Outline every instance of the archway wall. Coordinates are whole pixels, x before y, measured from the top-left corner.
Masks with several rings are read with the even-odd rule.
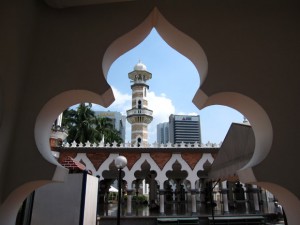
[[[226,92],[215,94],[209,97],[202,95],[202,99],[206,99],[204,106],[205,107],[216,104],[228,106],[237,110],[243,114],[249,121],[253,130],[255,138],[255,147],[253,155],[251,159],[244,167],[244,169],[250,168],[258,164],[265,159],[269,152],[271,148],[273,137],[273,131],[271,122],[268,116],[262,107],[253,100],[246,96],[244,96],[238,93]],[[252,182],[257,180],[253,178]],[[248,181],[250,183],[250,177]],[[243,170],[243,168],[240,169]]]
[[[2,222],[6,222],[2,224],[15,224],[16,216],[22,204],[24,199],[32,193],[32,190],[36,189],[42,186],[50,183],[50,181],[45,181],[39,180],[41,181],[29,182],[20,186],[14,190],[0,207],[0,221]]]
[[[252,100],[263,109],[270,121],[273,132],[273,139],[270,148],[262,151],[268,153],[260,163],[251,162],[251,172],[254,180],[277,184],[285,188],[299,198],[300,181],[293,176],[288,175],[298,170],[298,161],[300,153],[295,146],[295,141],[300,139],[297,125],[300,124],[297,106],[299,91],[299,47],[300,31],[294,28],[300,24],[298,3],[291,0],[283,1],[227,1],[223,2],[191,0],[187,2],[170,0],[158,1],[137,1],[60,9],[52,8],[40,1],[31,0],[24,3],[14,0],[2,5],[1,29],[5,35],[1,37],[1,56],[6,59],[0,62],[1,84],[3,81],[2,122],[0,129],[1,137],[1,153],[0,199],[1,205],[15,189],[35,180],[52,180],[57,168],[37,147],[34,134],[35,124],[40,113],[50,100],[63,93],[74,90],[83,90],[99,95],[96,102],[106,106],[112,103],[114,99],[111,89],[105,78],[106,71],[102,72],[101,63],[110,44],[142,23],[155,6],[167,21],[201,46],[207,58],[208,65],[206,79],[201,78],[202,83],[193,101],[200,109],[211,96],[220,93],[238,93]],[[157,28],[163,37],[163,30],[157,24]],[[202,71],[198,64],[194,62],[198,71]],[[261,142],[256,145],[265,148]],[[12,222],[0,221],[6,225]],[[25,176],[19,176],[21,170]],[[105,95],[103,102],[99,99]],[[146,35],[146,31],[139,40]]]
[[[0,161],[0,224],[14,224],[16,213],[21,203],[29,193],[43,184],[56,181],[62,181],[67,171],[56,163],[49,151],[49,142],[48,135],[55,118],[66,108],[82,101],[89,101],[104,106],[108,106],[115,100],[111,89],[107,82],[101,66],[104,54],[110,44],[121,35],[131,30],[144,20],[145,16],[149,14],[152,3],[133,5],[129,3],[120,8],[111,7],[108,5],[92,7],[74,8],[60,10],[52,8],[40,1],[30,1],[24,4],[14,0],[7,4],[3,5],[1,12],[1,28],[5,34],[1,39],[1,56],[7,60],[0,61],[1,87],[1,113],[2,121],[0,129],[1,138]],[[119,21],[124,21],[123,25],[119,27]],[[126,18],[133,18],[127,22]]]
[[[87,153],[83,152],[78,152],[75,157],[73,156],[75,160],[82,163],[86,166],[86,170],[91,171],[94,176],[99,176],[100,180],[104,180],[103,172],[110,172],[115,173],[115,171],[112,171],[110,167],[114,162],[115,158],[121,155],[126,156],[128,164],[123,170],[126,176],[123,179],[127,181],[128,187],[129,189],[133,189],[133,182],[137,179],[134,174],[138,171],[142,171],[142,165],[145,161],[150,166],[149,171],[155,171],[157,175],[154,179],[160,184],[162,184],[169,179],[166,175],[168,171],[173,171],[173,164],[178,163],[181,167],[180,171],[187,171],[187,176],[186,180],[191,181],[191,188],[194,189],[196,181],[200,178],[196,175],[200,171],[204,171],[204,164],[208,162],[212,164],[214,159],[211,153],[200,153],[198,148],[196,153],[193,154],[192,158],[198,157],[197,163],[195,165],[193,160],[186,159],[182,156],[186,154],[182,149],[182,154],[178,153],[170,153],[168,158],[161,157],[157,158],[155,153],[132,153],[135,148],[126,152],[105,154],[101,157],[94,155],[96,156],[87,156]],[[69,155],[74,154],[74,148],[69,148]],[[61,154],[61,157],[66,157],[68,154],[68,150]],[[97,149],[98,154],[103,150],[107,152],[107,149],[103,149],[99,148],[101,149]],[[161,156],[163,153],[157,153]],[[211,150],[215,153],[217,151]],[[204,151],[208,151],[207,149]],[[116,149],[112,150],[115,151]]]
[[[187,177],[186,179],[190,181],[191,185],[191,189],[195,189],[196,188],[196,184],[199,180],[198,174],[200,170],[201,171],[205,172],[204,164],[206,163],[211,164],[213,163],[214,159],[215,158],[211,155],[213,154],[205,153],[197,163],[193,169],[193,170],[189,172]]]
[[[271,192],[276,198],[280,200],[279,204],[281,204],[286,215],[288,224],[298,224],[300,220],[299,207],[300,209],[300,202],[296,196],[288,190],[279,185],[270,183],[262,182],[258,182],[257,184],[265,188]]]
[[[299,139],[299,133],[295,125],[300,123],[295,105],[299,92],[299,76],[295,75],[300,71],[297,62],[299,55],[297,51],[299,45],[297,40],[300,36],[300,32],[293,29],[300,20],[295,5],[290,1],[283,4],[274,0],[268,8],[265,3],[256,1],[249,1],[245,4],[235,1],[231,3],[218,5],[212,2],[201,3],[193,1],[189,4],[179,3],[173,5],[171,10],[167,0],[159,4],[158,9],[166,20],[201,45],[207,57],[208,65],[208,70],[206,78],[202,83],[193,101],[200,109],[213,104],[223,104],[237,109],[247,117],[252,115],[250,123],[255,126],[256,149],[253,157],[247,166],[251,170],[253,175],[249,181],[266,181],[283,186],[299,197],[300,182],[285,176],[293,171],[297,171],[298,158],[300,153],[295,148],[294,141]],[[253,110],[243,104],[242,99],[247,99],[257,107]],[[228,95],[222,93],[232,93],[236,96],[241,96],[240,100],[233,96],[230,100]],[[259,115],[254,114],[258,109]]]
[[[253,157],[243,170],[238,172],[245,182],[266,182],[276,184],[293,193],[296,203],[299,199],[300,181],[293,175],[297,170],[298,161],[300,154],[294,142],[300,138],[297,126],[300,122],[295,104],[300,93],[298,87],[300,80],[298,75],[300,71],[297,61],[299,57],[299,45],[297,40],[300,36],[300,31],[292,29],[300,22],[297,12],[299,8],[291,0],[282,4],[278,1],[273,1],[270,5],[265,2],[254,1],[240,2],[236,1],[219,4],[215,2],[197,2],[193,1],[188,4],[181,3],[174,4],[171,11],[167,1],[163,1],[159,6],[159,10],[166,20],[201,45],[207,57],[208,65],[208,72],[193,100],[194,104],[200,109],[210,105],[220,104],[235,108],[245,115],[253,126],[255,137],[255,151]],[[256,108],[250,108],[252,104]],[[246,101],[249,105],[245,105]]]

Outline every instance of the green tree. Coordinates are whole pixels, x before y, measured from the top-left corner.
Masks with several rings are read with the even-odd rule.
[[[112,143],[115,141],[120,144],[123,141],[118,131],[114,129],[112,124],[112,120],[108,118],[95,116],[95,112],[92,109],[92,103],[82,103],[78,105],[76,110],[72,109],[68,109],[64,111],[63,115],[62,126],[66,127],[68,131],[68,135],[67,140],[68,143],[72,143],[74,141],[78,143],[85,143],[88,141],[92,143],[99,143],[104,136],[105,143]]]
[[[113,129],[103,137],[107,138],[105,140],[106,143],[110,143],[117,142],[119,144],[123,142],[124,142],[122,138],[121,139],[121,135],[120,132],[115,129]]]
[[[63,114],[63,118],[62,125],[66,127],[68,131],[68,135],[67,140],[70,143],[74,141],[74,140],[78,143],[84,143],[88,141],[92,142],[92,143],[96,142],[97,131],[95,128],[95,122],[96,118],[95,116],[95,112],[91,109],[92,105],[91,103],[85,104],[87,103],[82,103],[78,105],[77,110],[71,109],[66,110]]]
[[[118,143],[119,144],[123,142],[123,140],[121,137],[120,132],[113,128],[113,122],[110,118],[104,117],[102,117],[98,116],[96,122],[96,129],[98,132],[98,140],[102,139],[104,137],[105,144],[106,143],[113,143],[114,141]]]
[[[96,128],[96,129],[98,132],[98,139],[101,140],[104,136],[104,138],[106,142],[106,137],[113,129],[113,127],[112,120],[106,117],[99,117],[101,116],[97,117],[95,122]]]

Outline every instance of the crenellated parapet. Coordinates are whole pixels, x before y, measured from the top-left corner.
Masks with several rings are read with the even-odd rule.
[[[156,142],[152,144],[136,145],[138,144],[130,143],[130,142],[118,144],[117,142],[109,143],[99,142],[101,143],[92,143],[88,141],[85,143],[78,143],[74,141],[71,143],[63,143],[61,147],[64,148],[93,148],[91,147],[98,148],[220,148],[222,144],[222,142],[218,143],[220,144],[208,142],[205,144],[196,142],[194,143],[185,143],[183,142],[175,144],[170,143],[170,142],[166,144],[160,144]]]

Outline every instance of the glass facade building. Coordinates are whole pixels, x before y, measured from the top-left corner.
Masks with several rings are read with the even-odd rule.
[[[163,123],[161,123],[157,125],[157,143],[160,144],[166,144],[168,143],[170,139],[169,138],[169,123],[167,122]]]
[[[175,115],[171,114],[169,118],[169,134],[170,142],[173,144],[184,142],[185,143],[194,143],[196,142],[201,143],[201,135],[200,120],[200,116],[198,115],[194,116],[188,115]]]

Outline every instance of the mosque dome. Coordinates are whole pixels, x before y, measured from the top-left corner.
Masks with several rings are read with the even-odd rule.
[[[142,63],[141,62],[140,60],[134,67],[134,70],[137,71],[147,71],[147,67]]]

